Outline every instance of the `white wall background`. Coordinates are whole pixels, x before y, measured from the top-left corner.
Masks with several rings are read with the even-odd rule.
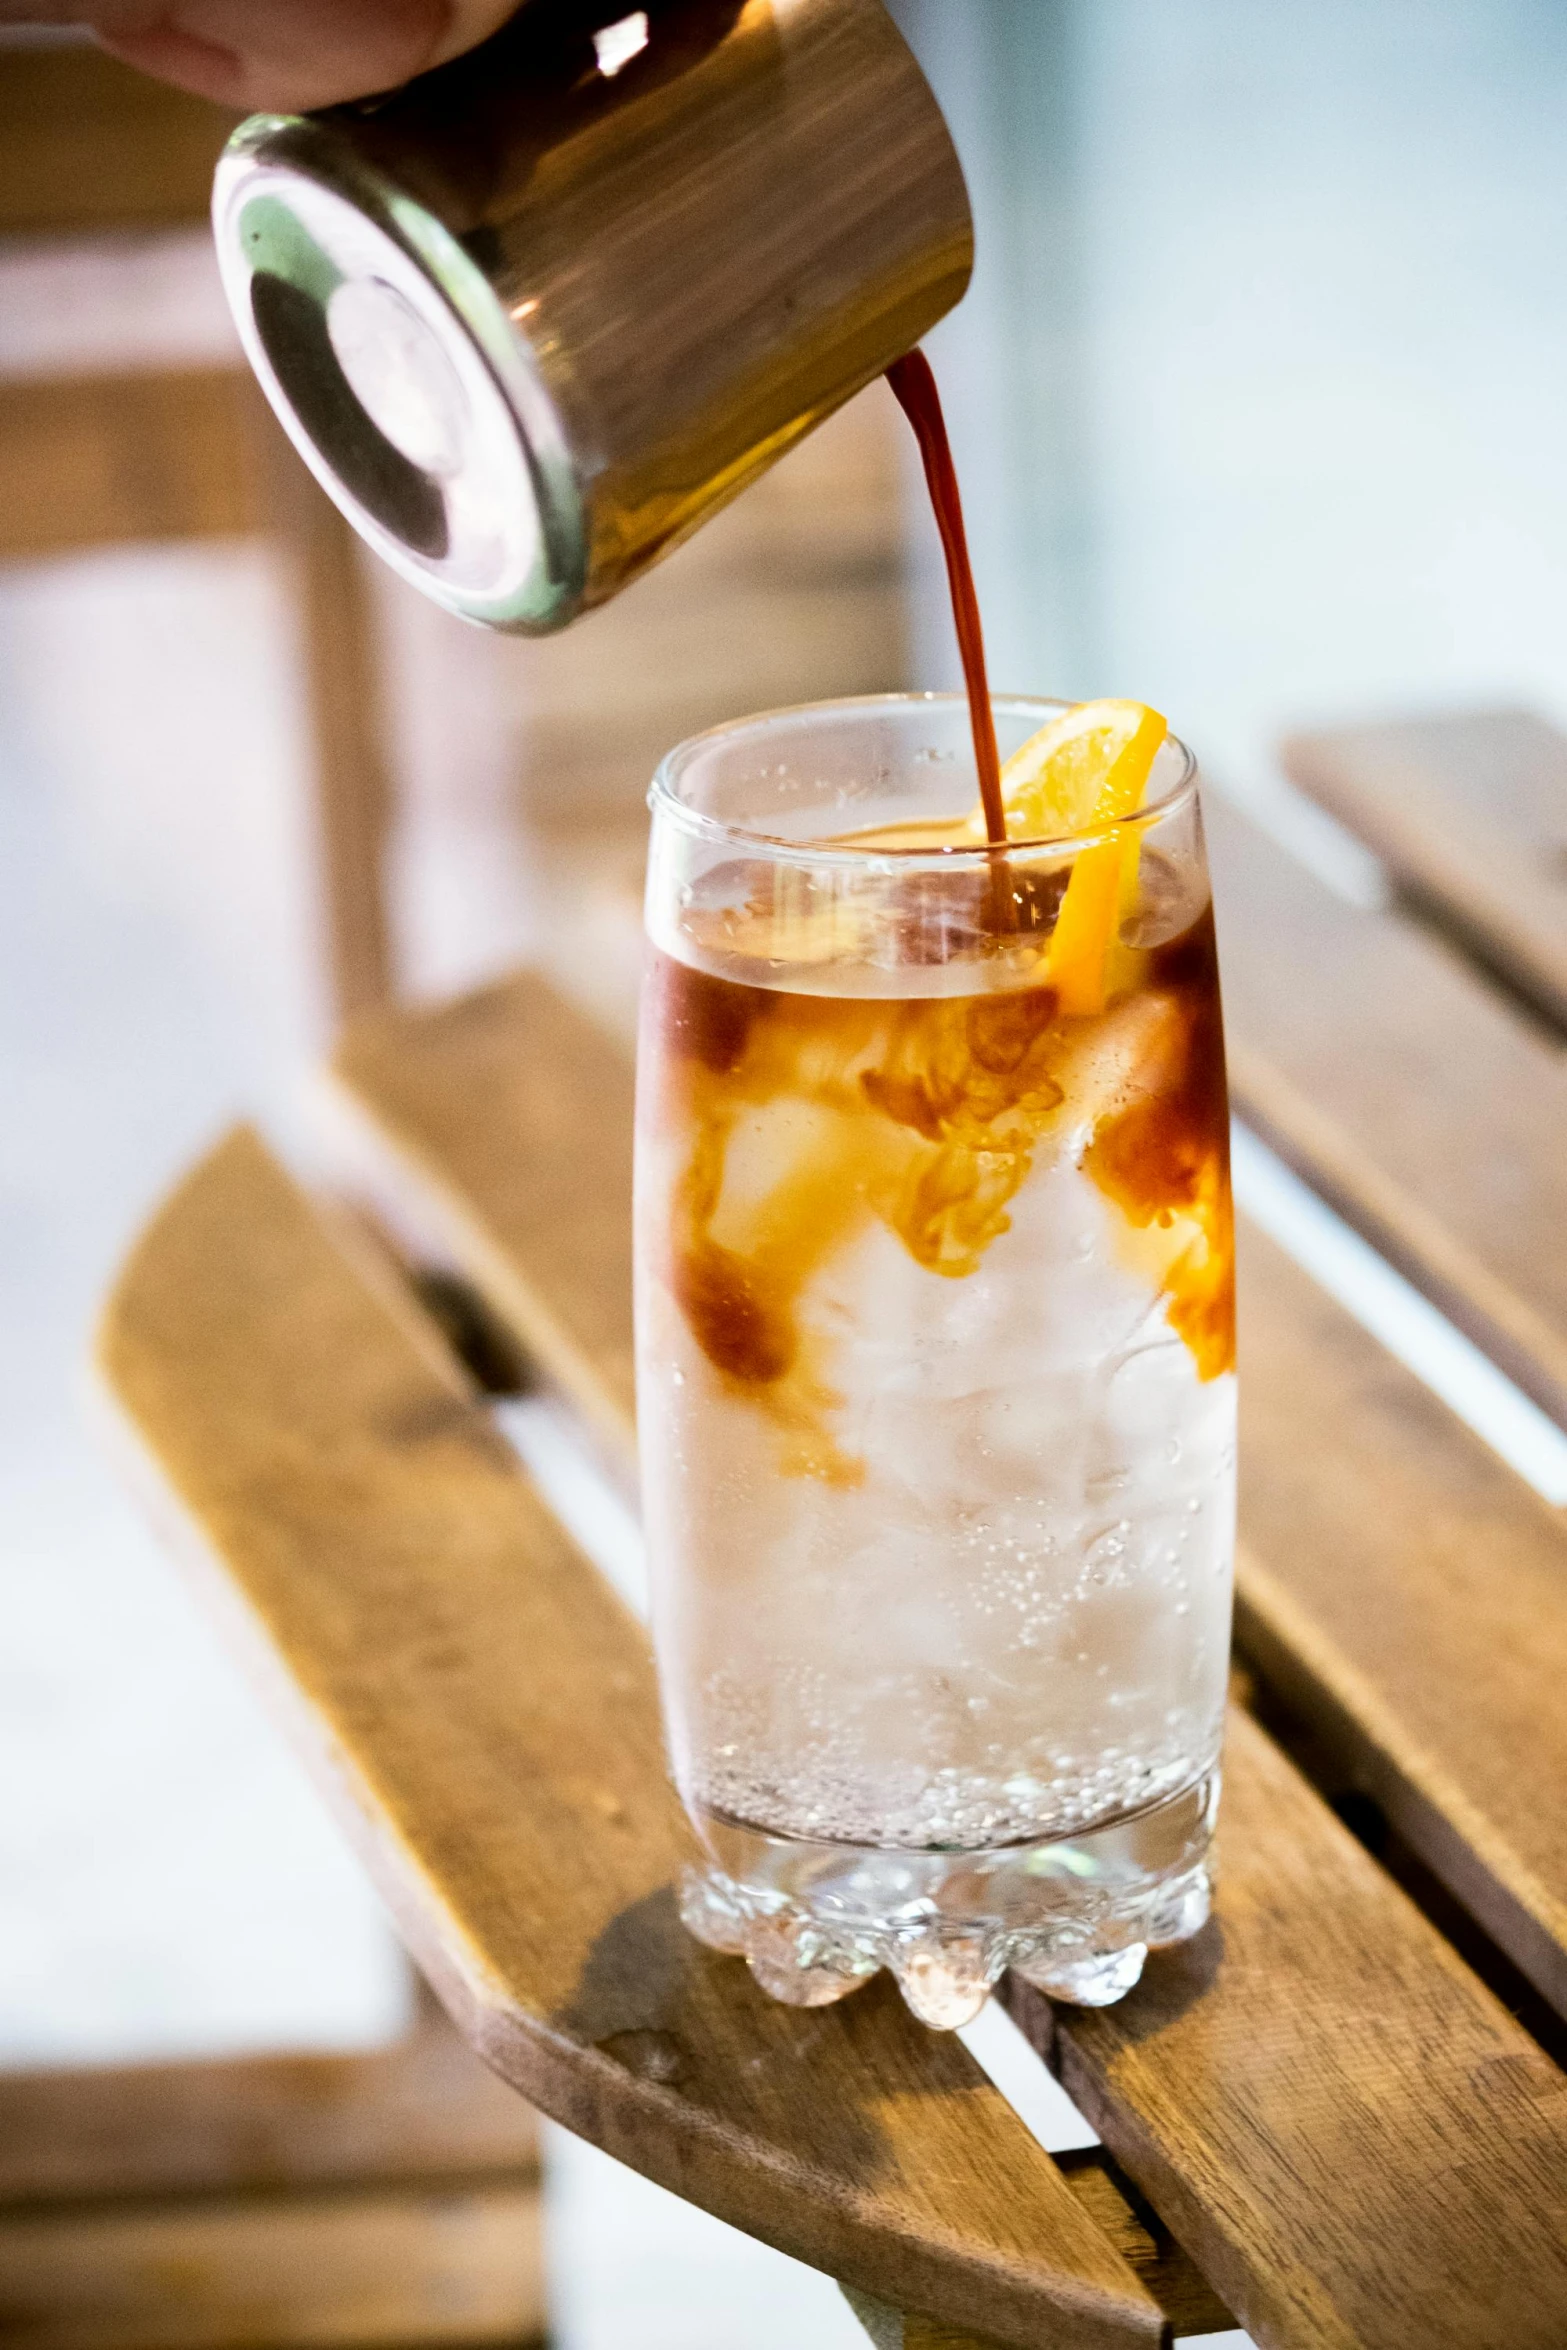
[[[935,338],[935,358],[949,390],[1000,683],[1020,688],[1125,692],[1156,701],[1220,769],[1255,768],[1285,723],[1520,699],[1567,718],[1567,13],[1549,0],[1315,0],[1305,8],[1200,0],[910,0],[899,11],[947,105],[971,176],[981,256],[971,300]],[[927,666],[948,666],[938,609],[927,605]]]

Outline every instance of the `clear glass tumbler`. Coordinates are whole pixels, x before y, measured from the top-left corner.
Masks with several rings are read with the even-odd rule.
[[[1211,909],[1193,761],[1172,737],[1159,752],[1138,814],[1101,833],[988,848],[964,840],[974,783],[961,697],[895,696],[793,709],[715,730],[674,750],[654,780],[636,1175],[639,1420],[657,1652],[673,1773],[706,1855],[683,1889],[686,1925],[707,1944],[745,1957],[770,1994],[806,2006],[838,1998],[885,1965],[920,2018],[945,2029],[971,2018],[1006,1965],[1057,1997],[1103,2005],[1136,1982],[1147,1950],[1188,1938],[1206,1919],[1229,1637],[1234,1481],[1233,1260],[1223,1048]],[[1063,706],[997,699],[1003,757]]]

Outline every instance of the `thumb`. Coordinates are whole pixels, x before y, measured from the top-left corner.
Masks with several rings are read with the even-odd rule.
[[[161,79],[240,110],[299,111],[387,89],[476,45],[513,13],[518,0],[0,0],[0,23],[83,25],[113,54]]]

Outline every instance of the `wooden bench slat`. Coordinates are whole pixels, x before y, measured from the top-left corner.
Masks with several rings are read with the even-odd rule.
[[[1273,1244],[1241,1219],[1241,1545],[1237,1581],[1237,1637],[1244,1652],[1321,1736],[1412,1847],[1560,2012],[1567,2016],[1567,1542],[1567,1524]]]
[[[1560,1026],[1567,1026],[1567,738],[1528,711],[1498,711],[1295,734],[1280,747],[1286,773],[1368,843],[1412,895]]]
[[[914,2317],[849,2288],[842,2288],[844,2299],[863,2330],[872,2350],[997,2350],[995,2346],[970,2333],[959,2333],[939,2323]]]
[[[44,558],[101,546],[268,532],[283,543],[302,613],[315,767],[315,795],[334,1009],[345,1018],[389,1000],[393,977],[384,875],[393,796],[382,745],[373,618],[359,541],[290,447],[252,376],[242,367],[205,367],[0,382],[0,562]],[[4,113],[4,52],[0,50],[0,122]]]
[[[1242,1298],[1246,1383],[1240,1631],[1252,1654],[1351,1766],[1407,1839],[1548,1998],[1567,2013],[1567,1727],[1558,1695],[1567,1658],[1567,1533],[1560,1520],[1259,1236],[1250,1242]],[[1395,915],[1348,907],[1231,809],[1209,809],[1236,1107],[1545,1408],[1567,1423],[1567,1174],[1567,1059],[1446,947]]]
[[[474,2056],[434,2000],[424,1994],[415,2026],[386,2048],[351,2054],[310,2053],[120,2067],[0,2073],[0,2207],[265,2187],[281,2189],[347,2182],[358,2185],[531,2166],[537,2160],[537,2128],[530,2110]]]
[[[265,519],[260,480],[252,457],[260,395],[250,378],[231,367],[0,382],[0,561],[31,560],[103,545],[238,534],[260,529]]]
[[[1397,917],[1348,906],[1233,810],[1210,803],[1208,821],[1217,902],[1233,1101],[1243,1115],[1544,1409],[1567,1425],[1567,1152],[1567,1060],[1438,942]]]
[[[1153,2294],[1169,2320],[1175,2339],[1233,2330],[1235,2318],[1196,2265],[1143,2202],[1102,2145],[1057,2158],[1073,2196]],[[890,2307],[844,2286],[845,2297],[874,2343],[896,2350],[996,2350],[968,2332],[958,2334],[937,2321]]]
[[[1152,1965],[1149,1984],[1116,2013],[1142,2053],[1142,2073],[1105,2068],[1093,2117],[1115,2152],[1263,2344],[1451,2345],[1557,2343],[1567,2329],[1567,2282],[1542,2212],[1567,2220],[1561,2182],[1542,2199],[1535,2091],[1561,2077],[1251,1726],[1241,1726],[1231,1750],[1222,1864],[1239,1902],[1232,1944],[1228,1889],[1221,1889],[1218,1926],[1184,1959]],[[629,1444],[629,1237],[626,1187],[631,1084],[624,1054],[525,977],[459,1007],[365,1026],[339,1054],[339,1075],[397,1157],[400,1212],[426,1210],[427,1226],[561,1383],[580,1396],[602,1341],[606,1368],[596,1422]],[[1487,2303],[1454,2287],[1406,2327],[1389,2302],[1389,2281],[1456,2230],[1507,2243],[1532,2292],[1519,2331],[1493,2334]],[[1487,2162],[1465,2168],[1462,2210],[1439,2184],[1443,2164],[1462,2140],[1469,2073],[1507,2054],[1520,2084],[1517,2149],[1487,2141]],[[1222,2055],[1203,2082],[1203,2126],[1181,2136],[1180,2101],[1195,2087],[1188,2041],[1161,2055],[1169,1966],[1202,1973],[1205,2044]],[[1415,2043],[1394,2034],[1376,2070],[1375,2129],[1368,2129],[1358,2068],[1385,2037],[1393,1986],[1441,2015],[1453,2063],[1430,2066]],[[1253,2161],[1310,2178],[1310,2195],[1282,2191],[1267,2230],[1251,2232],[1244,2179]],[[1361,2233],[1363,2169],[1388,2159],[1400,2185],[1374,2244]],[[1266,1929],[1307,1987],[1294,2003],[1238,1955]],[[552,1218],[533,1204],[568,1187],[581,1169],[568,1268]],[[1567,2176],[1567,2113],[1544,2097],[1546,2140]],[[1258,1283],[1247,1313],[1291,1311]],[[1321,1463],[1321,1426],[1307,1449],[1286,1429],[1304,1467]],[[1354,1927],[1318,1929],[1319,1911],[1337,1908]],[[1160,2134],[1147,2136],[1145,2106],[1160,2107]],[[583,1289],[592,1293],[584,1325],[572,1320]],[[1237,1965],[1214,1966],[1233,1947]]]
[[[376,1191],[382,1209],[459,1267],[556,1383],[599,1438],[610,1464],[628,1476],[635,1451],[635,1391],[631,1321],[631,1146],[634,1076],[629,1053],[537,978],[522,974],[440,1006],[356,1023],[339,1043],[333,1063],[345,1101],[391,1149],[356,1156],[354,1172]]]
[[[157,1217],[124,1268],[101,1327],[99,1363],[150,1487],[358,1839],[413,1951],[472,2043],[534,2102],[598,2144],[744,2229],[861,2286],[1030,2350],[1087,2350],[1160,2341],[1163,2313],[960,2045],[925,2034],[888,1984],[824,2012],[789,2011],[767,2000],[743,1969],[696,1946],[677,1921],[672,1885],[687,1844],[665,1773],[646,1639],[557,1528],[446,1351],[387,1275],[354,1263],[256,1142],[243,1131],[215,1149]]]
[[[1101,2013],[1056,2009],[1014,1985],[1013,2011],[1037,2041],[1051,2042],[1063,2083],[1260,2343],[1393,2350],[1521,2350],[1567,2339],[1567,2081],[1339,1825],[1248,1716],[1234,1715],[1229,1731],[1216,1919],[1201,1938],[1153,1963],[1137,1993]]]
[[[317,2350],[324,2344],[406,2345],[423,2350],[436,2343],[531,2345],[543,2341],[546,2313],[540,2197],[534,2182],[498,2179],[212,2198],[0,2213],[0,2300],[7,2350],[210,2350],[216,2345],[266,2344],[269,2350]]]
[[[1145,2203],[1128,2189],[1128,2181],[1103,2145],[1057,2157],[1072,2193],[1153,2294],[1170,2319],[1176,2338],[1234,2329],[1234,2316],[1186,2251]]]

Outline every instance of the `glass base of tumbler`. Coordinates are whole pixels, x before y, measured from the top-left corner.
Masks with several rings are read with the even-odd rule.
[[[1057,1839],[979,1851],[883,1850],[777,1836],[708,1813],[698,1819],[712,1864],[685,1872],[680,1910],[686,1927],[707,1946],[745,1959],[765,1992],[793,2006],[821,2006],[849,1994],[884,1966],[893,1974],[911,2011],[932,2029],[956,2029],[977,2015],[1003,1971],[1010,1968],[1050,1997],[1089,2007],[1110,2005],[1136,1985],[1148,1951],[1181,1942],[1200,1931],[1210,1907],[1209,1849],[1220,1784],[1216,1768],[1186,1789],[1135,1815]]]

